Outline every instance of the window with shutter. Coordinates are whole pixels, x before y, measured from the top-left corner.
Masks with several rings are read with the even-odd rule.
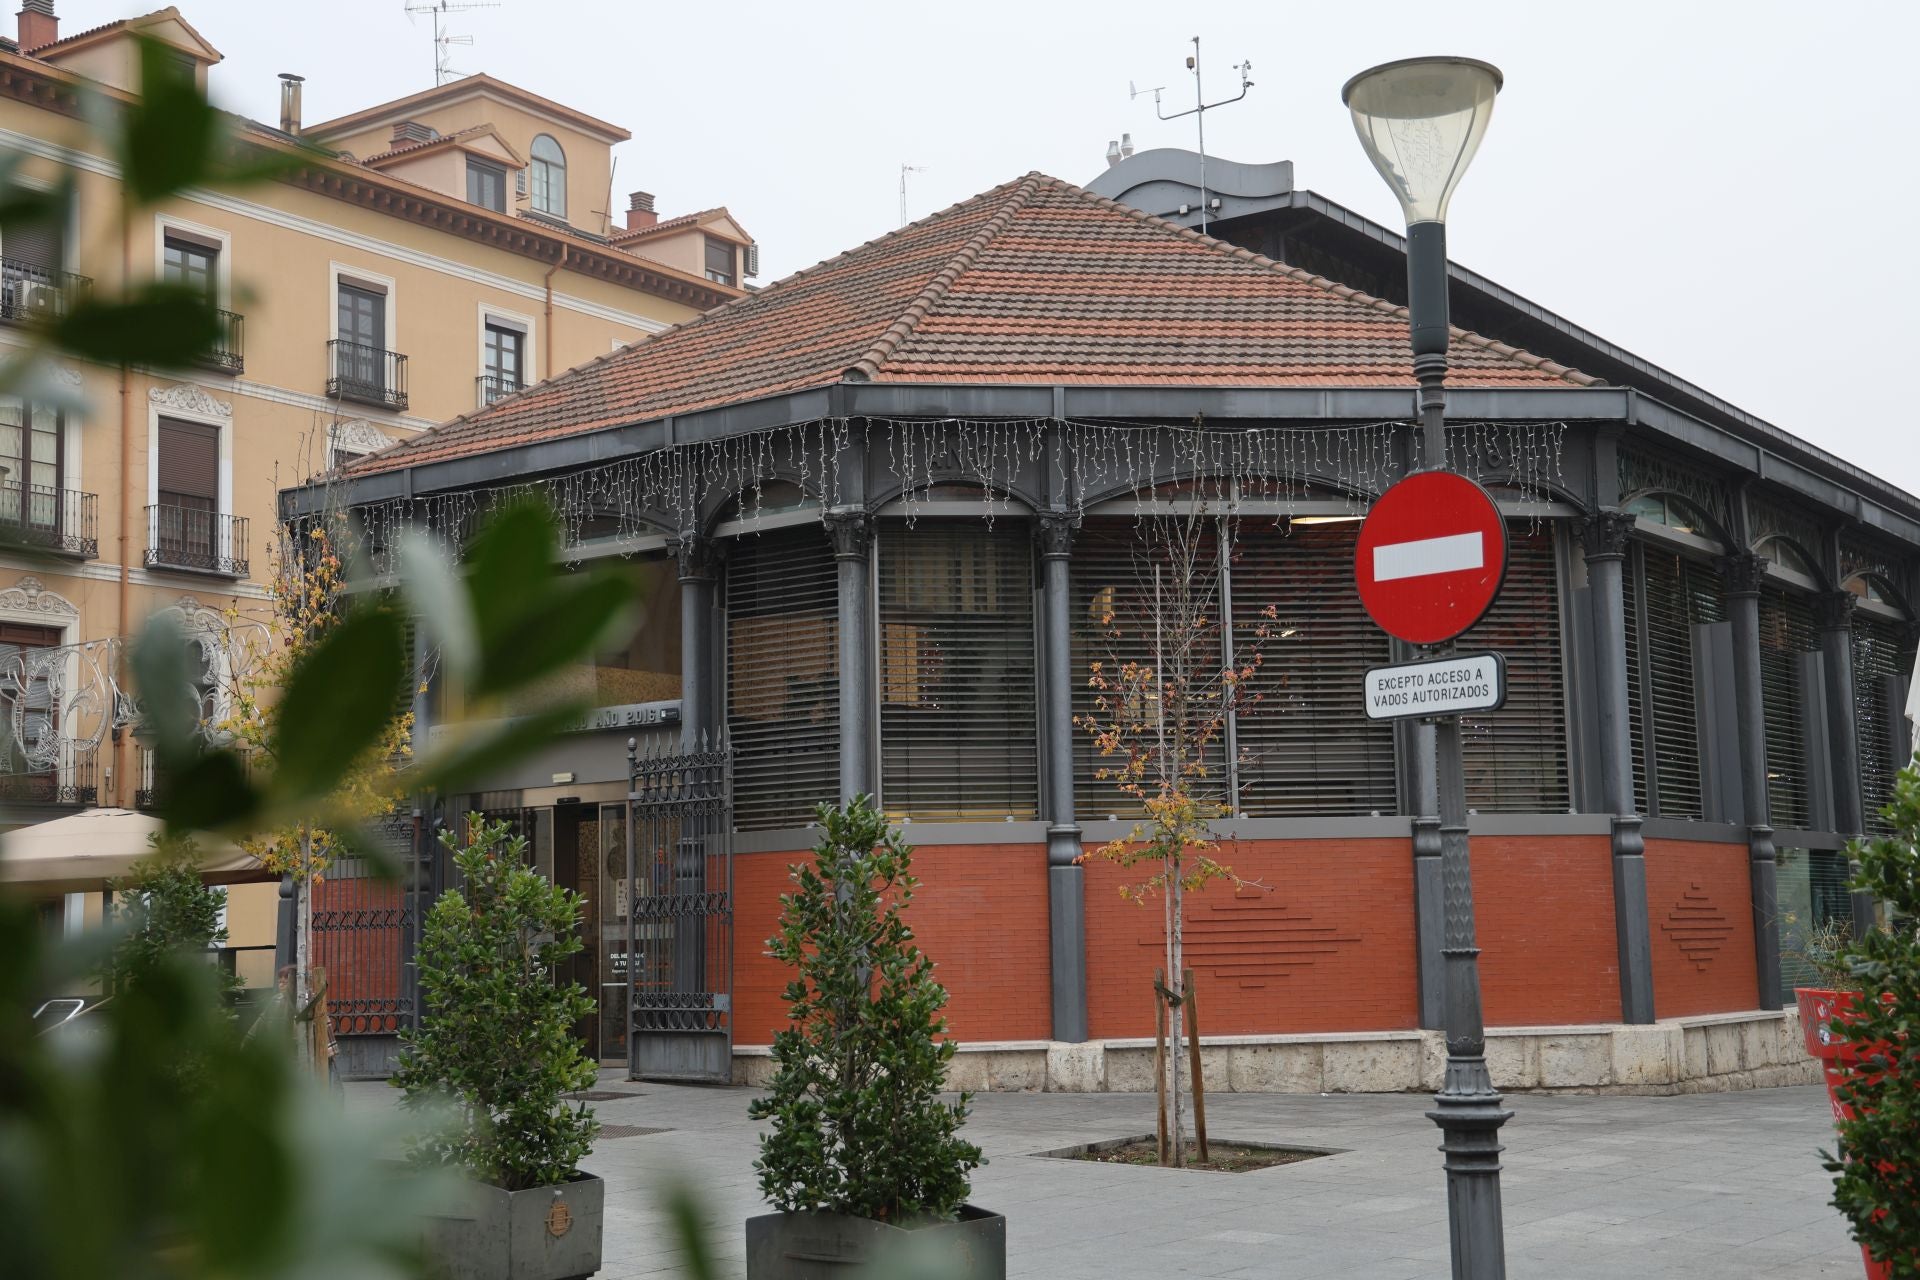
[[[1142,804],[1099,774],[1125,764],[1125,752],[1102,756],[1085,721],[1111,724],[1115,718],[1098,708],[1099,691],[1089,685],[1094,662],[1113,673],[1128,661],[1154,666],[1154,571],[1157,559],[1164,584],[1172,568],[1163,542],[1155,539],[1147,522],[1128,518],[1088,521],[1074,541],[1070,571],[1072,588],[1071,683],[1075,728],[1072,743],[1076,814],[1083,820],[1139,817]],[[1218,733],[1199,755],[1207,775],[1194,781],[1193,794],[1227,808],[1226,735]],[[1192,558],[1206,562],[1208,576],[1196,582],[1193,599],[1213,599],[1211,610],[1217,617],[1221,600],[1217,538],[1204,535]],[[1211,647],[1215,669],[1225,663],[1218,625],[1210,627],[1200,643]],[[1137,723],[1137,712],[1128,712],[1127,720]]]
[[[47,272],[63,271],[65,267],[62,229],[58,222],[36,218],[10,219],[0,225],[0,254],[7,262]]]
[[[878,541],[881,796],[888,813],[921,821],[1028,819],[1038,816],[1038,772],[1031,540],[1024,524],[963,519],[887,525]]]
[[[741,831],[801,827],[813,821],[815,805],[839,798],[839,697],[837,659],[838,594],[836,564],[823,529],[813,526],[745,535],[730,543],[726,574],[727,642],[727,727],[734,750],[735,824]]]
[[[1806,829],[1812,824],[1809,764],[1805,748],[1806,708],[1801,685],[1799,655],[1819,651],[1819,640],[1811,597],[1769,585],[1763,589],[1759,604],[1760,655],[1770,821],[1775,828]]]
[[[1705,813],[1693,626],[1725,620],[1722,586],[1710,566],[1661,548],[1645,546],[1641,555],[1644,613],[1641,622],[1644,658],[1646,710],[1642,748],[1649,760],[1656,814],[1661,817],[1700,820]]]
[[[1570,807],[1559,585],[1554,528],[1543,522],[1518,522],[1509,527],[1509,565],[1500,597],[1487,616],[1458,641],[1464,649],[1497,651],[1505,656],[1508,687],[1506,703],[1498,712],[1461,718],[1467,803],[1476,812],[1565,813]]]
[[[1389,640],[1364,612],[1354,586],[1354,549],[1359,525],[1352,523],[1283,527],[1251,520],[1241,525],[1232,562],[1232,613],[1236,634],[1252,632],[1269,604],[1276,610],[1253,689],[1260,700],[1237,716],[1236,735],[1240,757],[1240,811],[1249,816],[1391,814],[1397,805],[1393,735],[1390,723],[1364,721],[1359,704],[1365,670],[1390,660]]]
[[[1901,623],[1856,612],[1852,640],[1852,660],[1862,807],[1868,834],[1884,834],[1888,828],[1879,811],[1891,800],[1895,775],[1908,763],[1903,749],[1906,741],[1902,719],[1905,696],[1903,685],[1913,663],[1913,646],[1903,641]]]
[[[1627,690],[1629,737],[1635,812],[1643,816],[1649,814],[1647,737],[1645,715],[1646,691],[1649,676],[1641,625],[1645,576],[1641,561],[1641,545],[1631,545],[1623,571],[1622,595],[1627,664]]]

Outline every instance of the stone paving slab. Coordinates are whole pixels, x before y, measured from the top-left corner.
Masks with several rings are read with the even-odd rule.
[[[1010,1275],[1065,1280],[1140,1276],[1293,1277],[1351,1276],[1375,1280],[1447,1280],[1449,1270],[1444,1180],[1425,1095],[1217,1095],[1208,1102],[1209,1128],[1216,1137],[1341,1149],[1337,1155],[1240,1175],[1165,1170],[1042,1158],[1031,1153],[1152,1131],[1153,1098],[1145,1094],[979,1094],[967,1132],[991,1160],[975,1177],[975,1201],[1008,1214]],[[1819,1086],[1666,1097],[1512,1096],[1503,1185],[1510,1276],[1517,1280],[1858,1278],[1863,1271],[1815,1154],[1831,1141],[1829,1104]],[[637,1096],[595,1104],[603,1122],[665,1131],[602,1141],[585,1166],[607,1180],[606,1280],[673,1277],[680,1270],[659,1207],[662,1188],[677,1179],[698,1192],[725,1275],[741,1275],[744,1219],[763,1210],[753,1169],[759,1126],[745,1118],[751,1089],[622,1084]],[[354,1106],[390,1106],[393,1094],[379,1085],[351,1086]]]

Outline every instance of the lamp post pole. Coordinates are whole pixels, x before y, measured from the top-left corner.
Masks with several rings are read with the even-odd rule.
[[[1482,137],[1502,77],[1495,67],[1467,59],[1441,58],[1388,63],[1357,75],[1342,90],[1363,145],[1407,213],[1409,324],[1418,398],[1421,470],[1447,470],[1444,385],[1449,337],[1445,224],[1446,204]],[[1503,1280],[1506,1276],[1500,1184],[1500,1127],[1511,1117],[1487,1070],[1459,719],[1455,714],[1434,718],[1442,866],[1445,1077],[1429,1116],[1440,1127],[1447,1180],[1452,1270],[1454,1280]]]

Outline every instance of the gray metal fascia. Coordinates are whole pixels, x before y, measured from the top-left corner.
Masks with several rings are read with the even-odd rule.
[[[848,385],[848,412],[854,416],[924,418],[955,417],[1001,418],[1044,418],[1053,415],[1053,387],[1042,384],[944,384],[866,383]]]

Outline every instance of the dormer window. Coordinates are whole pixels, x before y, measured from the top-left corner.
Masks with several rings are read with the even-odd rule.
[[[482,161],[470,156],[467,161],[467,198],[469,202],[498,212],[506,212],[506,172],[503,167]]]
[[[542,134],[535,138],[531,147],[530,173],[531,203],[534,212],[564,219],[567,215],[566,200],[566,161],[564,153],[557,141],[549,135]]]
[[[727,241],[709,237],[705,241],[705,276],[711,281],[729,286],[735,285],[737,280],[734,257],[735,246]]]

